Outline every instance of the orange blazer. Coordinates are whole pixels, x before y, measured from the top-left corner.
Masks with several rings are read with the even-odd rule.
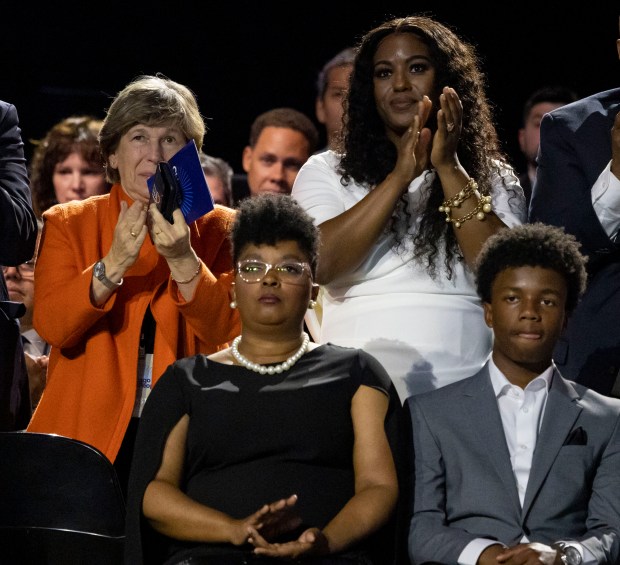
[[[94,263],[109,252],[122,201],[133,203],[117,183],[108,194],[55,206],[45,212],[40,252],[36,263],[33,324],[40,336],[51,345],[46,388],[27,428],[29,432],[55,433],[85,441],[101,450],[111,461],[115,459],[131,418],[136,394],[139,339],[143,317],[149,304],[156,323],[153,363],[153,386],[169,364],[180,358],[200,353],[208,354],[224,348],[241,331],[238,313],[229,306],[233,267],[228,231],[236,212],[220,206],[190,225],[192,246],[204,263],[193,298],[187,303],[180,294],[164,258],[158,254],[148,234],[136,262],[125,274],[123,283],[101,307],[94,306],[89,298]]]

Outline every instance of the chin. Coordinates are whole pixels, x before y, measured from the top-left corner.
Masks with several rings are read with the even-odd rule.
[[[148,188],[147,190],[147,194],[139,193],[129,194],[128,192],[128,196],[134,200],[140,202],[144,204],[148,204],[150,199],[150,195],[148,192]]]
[[[284,190],[275,188],[277,189],[265,189],[261,190],[258,194],[288,194],[288,192]]]

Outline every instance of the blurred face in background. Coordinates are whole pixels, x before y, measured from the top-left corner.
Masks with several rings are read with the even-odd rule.
[[[34,292],[34,281],[35,259],[37,255],[41,239],[42,222],[39,226],[34,255],[32,259],[16,267],[11,267],[1,266],[6,283],[10,301],[22,302],[26,309],[26,313],[20,319],[21,332],[23,332],[32,328]]]
[[[52,180],[56,198],[59,203],[65,203],[74,200],[82,200],[94,195],[105,194],[108,190],[103,169],[98,163],[90,163],[85,160],[79,152],[72,152],[62,161],[56,164],[54,168]]]
[[[29,261],[17,267],[9,267],[3,266],[2,269],[5,279],[10,300],[23,303],[26,308],[26,314],[20,320],[20,325],[23,331],[32,327],[32,311],[34,291],[34,261]]]
[[[223,182],[218,176],[214,175],[205,174],[205,178],[206,180],[213,199],[215,203],[223,205],[228,206],[230,205],[227,198],[226,193]]]
[[[536,161],[540,140],[540,126],[543,115],[564,105],[563,103],[555,102],[540,102],[532,107],[523,128],[518,131],[518,139],[521,151],[527,159],[528,163],[534,165]]]
[[[326,130],[329,148],[334,148],[334,144],[342,128],[343,102],[347,92],[349,81],[349,77],[353,68],[353,64],[336,67],[330,69],[327,75],[327,83],[323,97],[317,98],[315,111],[318,121],[324,125]]]

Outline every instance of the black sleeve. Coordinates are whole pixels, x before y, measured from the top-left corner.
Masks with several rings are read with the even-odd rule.
[[[0,264],[10,266],[18,265],[31,259],[34,254],[37,235],[37,228],[35,216],[31,203],[31,198],[26,163],[18,120],[17,110],[13,105],[0,101],[0,259]]]
[[[137,433],[128,486],[125,552],[125,563],[157,563],[162,562],[166,554],[164,537],[152,529],[142,514],[142,503],[145,491],[159,468],[166,440],[171,430],[184,414],[188,412],[188,408],[184,384],[188,381],[186,372],[176,364],[172,364],[164,373],[153,388],[144,406]]]

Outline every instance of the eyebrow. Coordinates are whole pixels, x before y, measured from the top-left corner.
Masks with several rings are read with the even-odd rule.
[[[517,293],[529,292],[532,290],[530,289],[519,286],[514,286],[508,285],[497,290],[504,291],[511,291]],[[543,288],[535,291],[539,294],[551,294],[559,296],[563,293],[560,290],[553,288]]]
[[[411,56],[406,59],[406,62],[409,63],[416,60],[423,61],[432,64],[433,62],[429,56],[417,54]],[[393,64],[392,60],[387,60],[383,59],[378,61],[373,64],[373,67],[375,67],[382,64],[392,66]]]
[[[300,259],[299,255],[293,254],[286,254],[278,260],[282,261],[287,260],[307,261],[307,259]],[[265,260],[257,253],[252,253],[241,259],[238,260],[249,260],[247,259],[255,260],[259,260],[265,262],[270,262]]]

